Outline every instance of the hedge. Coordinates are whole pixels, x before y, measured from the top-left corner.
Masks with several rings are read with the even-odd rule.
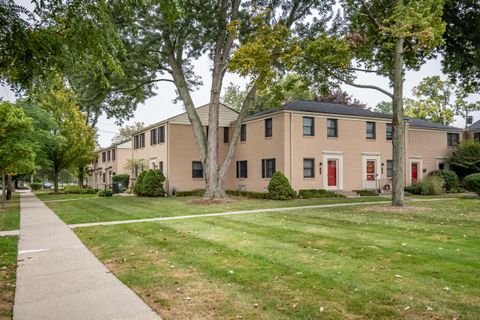
[[[363,189],[365,190],[354,190],[352,191],[357,193],[357,195],[362,196],[378,196],[378,193],[375,191],[371,190],[367,190]]]
[[[66,186],[63,188],[63,192],[69,194],[93,194],[97,193],[98,190],[97,190],[90,188],[81,188],[78,186]]]
[[[113,176],[112,179],[113,182],[117,182],[121,184],[121,189],[128,189],[130,177],[129,174],[120,174]]]
[[[293,189],[292,189],[288,180],[282,172],[276,171],[272,176],[268,186],[268,198],[275,200],[287,200],[291,199],[295,197],[295,193]]]
[[[30,186],[31,190],[40,190],[42,187],[42,183],[37,182],[34,182],[30,183]]]
[[[442,193],[443,189],[443,185],[444,183],[443,179],[437,176],[427,176],[426,178],[420,181],[414,182],[411,186],[404,189],[407,193],[418,195],[438,195]]]
[[[112,189],[105,189],[103,190],[99,190],[97,193],[98,196],[103,197],[109,197],[113,196],[113,192]]]
[[[458,176],[454,171],[448,170],[436,170],[429,173],[429,176],[435,176],[439,177],[443,180],[444,184],[444,187],[447,192],[455,192],[458,190],[459,186],[459,180]]]
[[[205,190],[201,189],[195,189],[197,190],[185,191],[176,191],[175,196],[181,197],[186,196],[203,196],[205,192]]]
[[[235,196],[241,196],[249,198],[258,199],[269,199],[270,197],[269,193],[265,192],[255,192],[251,191],[235,190],[226,190],[226,192],[228,195]]]
[[[335,197],[342,198],[346,197],[344,195],[333,193],[335,192],[328,191],[324,189],[303,189],[298,191],[298,196],[301,198],[307,199],[312,198],[330,198]]]
[[[468,191],[470,191],[474,192],[478,195],[480,196],[480,173],[476,173],[474,174],[473,174],[466,176],[464,181],[465,187]]]

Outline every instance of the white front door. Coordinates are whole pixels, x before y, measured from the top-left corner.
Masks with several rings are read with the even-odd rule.
[[[380,156],[364,156],[362,166],[363,164],[363,189],[378,189],[380,185],[379,181],[380,177]]]

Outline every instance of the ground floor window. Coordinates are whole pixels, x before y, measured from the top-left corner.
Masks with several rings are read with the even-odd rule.
[[[276,161],[273,157],[272,159],[262,159],[262,178],[271,178],[273,174],[276,170]]]
[[[239,178],[247,178],[248,172],[248,168],[247,161],[245,160],[243,161],[237,161],[236,173],[236,177]]]
[[[314,159],[309,158],[305,158],[304,160],[303,158],[303,174],[304,178],[314,178]]]
[[[192,161],[192,178],[203,178],[203,166],[201,162],[202,161]]]
[[[389,178],[393,177],[393,160],[387,160],[387,168],[386,172],[387,178]]]
[[[163,165],[163,161],[159,161],[159,169],[163,174],[164,170]]]

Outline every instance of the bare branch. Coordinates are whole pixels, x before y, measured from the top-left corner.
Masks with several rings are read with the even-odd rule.
[[[362,6],[365,10],[367,15],[371,21],[378,29],[382,29],[382,26],[377,20],[374,16],[372,12],[370,10],[365,0],[360,0],[362,4]]]

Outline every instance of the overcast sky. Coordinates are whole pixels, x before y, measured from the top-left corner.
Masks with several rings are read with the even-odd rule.
[[[176,104],[172,102],[175,98],[175,88],[172,83],[160,82],[156,90],[156,96],[149,99],[143,104],[138,106],[133,118],[126,123],[132,123],[136,121],[140,121],[148,125],[162,120],[178,114],[184,112],[183,106],[180,102]],[[441,63],[438,58],[437,60],[428,61],[419,71],[413,72],[407,72],[405,81],[404,92],[405,97],[411,97],[411,91],[423,78],[428,76],[439,75],[443,80],[447,77],[441,72]],[[195,72],[202,77],[203,85],[196,91],[192,95],[193,99],[197,106],[202,105],[209,102],[210,78],[210,61],[205,57],[195,63]],[[355,88],[350,86],[344,85],[342,89],[368,106],[373,107],[379,102],[388,98],[381,93],[374,90]],[[111,139],[119,128],[114,124],[115,120],[103,117],[98,121],[99,144],[103,147],[110,145]],[[364,84],[373,84],[388,89],[388,80],[370,73],[366,74],[363,73],[358,75],[356,82]],[[224,88],[231,82],[238,84],[243,88],[248,81],[233,74],[226,74],[224,82]],[[0,96],[7,100],[14,100],[15,96],[8,88],[2,87],[0,90]],[[32,8],[29,0],[17,0],[16,2],[28,8]],[[464,121],[458,118],[454,125],[460,127],[464,127]],[[474,113],[474,121],[480,120],[480,112]],[[479,99],[478,94],[471,99]]]

